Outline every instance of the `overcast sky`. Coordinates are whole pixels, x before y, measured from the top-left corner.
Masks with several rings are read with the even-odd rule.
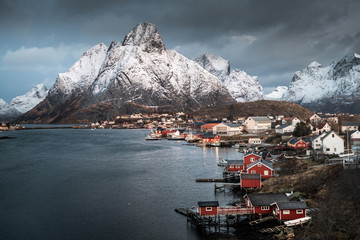
[[[189,58],[193,59],[204,53],[218,55],[230,61],[231,67],[243,70],[250,75],[258,77],[266,93],[280,85],[288,86],[295,71],[300,70],[316,60],[324,66],[343,57],[360,51],[360,0],[335,0],[327,1],[305,0],[299,1],[277,0],[122,0],[0,0],[0,97],[9,102],[14,97],[25,93],[39,83],[45,83],[47,87],[51,87],[55,81],[58,73],[67,71],[81,56],[90,47],[102,42],[108,45],[113,41],[122,41],[125,35],[139,22],[150,22],[156,25],[168,49],[173,49]]]

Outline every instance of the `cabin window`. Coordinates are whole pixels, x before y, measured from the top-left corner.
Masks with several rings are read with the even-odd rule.
[[[269,206],[261,206],[261,210],[269,210]]]
[[[268,170],[265,170],[264,173],[264,175],[269,175],[269,174]]]
[[[235,167],[233,166],[229,166],[230,169],[231,167],[231,169]]]
[[[334,148],[334,152],[336,152],[336,148]]]
[[[261,163],[258,163],[258,167],[261,167]]]
[[[332,135],[333,139],[335,136],[333,133]]]
[[[256,160],[252,157],[251,159],[250,157],[250,161],[253,162]]]
[[[303,210],[296,210],[296,213],[299,214],[303,214]]]
[[[257,171],[253,170],[252,169],[251,174],[256,174],[256,172]]]
[[[290,210],[283,210],[283,214],[290,214]]]
[[[206,211],[212,211],[212,207],[206,207]]]
[[[330,151],[330,148],[326,148],[326,151]]]

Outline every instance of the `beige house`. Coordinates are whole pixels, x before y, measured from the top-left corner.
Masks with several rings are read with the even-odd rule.
[[[246,130],[250,133],[255,133],[264,132],[272,128],[271,127],[272,120],[265,116],[257,116],[255,117],[249,117],[245,120],[244,124],[245,130]]]
[[[319,124],[322,120],[322,118],[317,114],[312,115],[309,119],[311,124],[315,125]]]
[[[344,132],[355,130],[358,130],[360,125],[360,123],[358,122],[345,122],[345,121],[341,123],[341,131]]]
[[[213,134],[216,134],[222,136],[229,136],[238,135],[242,133],[244,127],[240,124],[228,123],[220,123],[214,126],[213,127]]]

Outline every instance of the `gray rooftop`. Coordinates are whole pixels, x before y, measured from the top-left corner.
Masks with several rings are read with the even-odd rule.
[[[269,117],[263,116],[257,116],[253,117],[249,117],[256,121],[261,122],[271,122],[271,119],[267,118]]]
[[[280,210],[299,209],[306,209],[308,208],[305,202],[303,201],[293,201],[291,202],[276,202],[276,203]]]
[[[261,179],[261,175],[259,174],[249,174],[243,173],[241,174],[240,175],[240,179],[252,179],[254,180]]]
[[[226,166],[227,164],[228,166],[231,165],[243,165],[244,163],[244,161],[242,160],[227,160]]]
[[[217,201],[199,201],[198,204],[199,207],[215,207],[219,206],[219,202]]]
[[[278,202],[289,202],[289,199],[285,193],[266,193],[264,194],[247,194],[253,206],[268,206],[273,203]]]
[[[250,164],[249,164],[247,168],[249,169],[251,168],[259,163],[261,163],[267,167],[271,169],[273,169],[272,163],[268,161],[260,159],[256,161]]]

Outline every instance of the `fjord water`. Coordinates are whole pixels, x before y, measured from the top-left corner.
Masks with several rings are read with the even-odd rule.
[[[174,208],[195,206],[198,201],[217,200],[223,205],[233,200],[231,193],[215,195],[213,183],[196,183],[195,178],[222,178],[222,168],[215,165],[220,157],[237,157],[238,153],[231,149],[203,148],[187,145],[182,141],[145,141],[144,139],[149,130],[130,130],[46,129],[0,133],[15,138],[0,140],[0,239],[153,239],[199,239],[204,238],[197,229],[186,222],[186,218],[176,213]]]

